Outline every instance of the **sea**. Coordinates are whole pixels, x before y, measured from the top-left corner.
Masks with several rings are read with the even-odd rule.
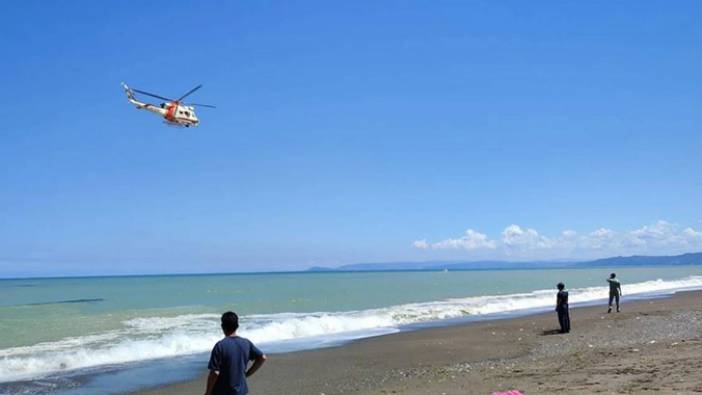
[[[555,302],[555,285],[562,280],[569,290],[571,305],[604,304],[608,294],[606,279],[613,270],[621,280],[624,300],[661,297],[685,290],[702,289],[702,266],[503,270],[270,273],[13,279],[0,280],[0,394],[46,394],[59,395],[118,394],[198,377],[205,370],[211,347],[223,336],[218,324],[221,313],[231,310],[240,315],[240,335],[249,338],[268,354],[335,346],[357,339],[428,327],[518,316],[552,310]]]

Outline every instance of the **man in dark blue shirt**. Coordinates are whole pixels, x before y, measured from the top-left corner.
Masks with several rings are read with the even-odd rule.
[[[216,343],[212,351],[208,366],[210,372],[208,377],[205,395],[244,395],[248,394],[246,378],[255,373],[265,362],[266,357],[252,342],[245,338],[235,335],[238,328],[238,316],[232,312],[225,312],[221,318],[221,327],[226,337]],[[248,366],[249,361],[254,361],[249,368]]]
[[[565,289],[565,285],[561,282],[557,284],[558,291],[557,298],[556,311],[558,315],[559,324],[561,328],[560,333],[570,333],[569,303],[568,305],[568,293]]]

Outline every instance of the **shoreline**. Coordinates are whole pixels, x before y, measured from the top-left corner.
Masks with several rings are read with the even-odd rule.
[[[667,383],[680,368],[675,361],[689,355],[702,356],[702,303],[702,291],[682,291],[666,297],[630,301],[622,304],[622,313],[606,314],[606,305],[571,308],[572,333],[563,335],[555,333],[558,327],[555,313],[541,313],[513,318],[506,318],[419,329],[357,340],[335,347],[270,355],[267,364],[249,381],[251,393],[274,394],[362,394],[395,393],[409,394],[442,393],[487,393],[517,389],[531,393],[592,393],[602,389],[608,393],[614,385],[622,386],[619,392],[656,393],[663,391],[702,390],[702,364],[692,365],[696,370],[686,375],[700,377],[699,382],[683,379],[681,383]],[[200,378],[130,393],[134,395],[194,394],[204,392],[205,367]],[[605,362],[615,363],[611,373],[626,371],[625,376],[589,382],[588,368],[596,370]],[[660,370],[658,377],[648,377],[655,368],[636,370],[642,359],[665,360],[671,371]],[[571,365],[579,367],[572,372],[566,368]]]

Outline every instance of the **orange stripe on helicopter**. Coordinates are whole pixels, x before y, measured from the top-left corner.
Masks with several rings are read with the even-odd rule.
[[[175,119],[174,114],[177,106],[178,105],[170,103],[167,109],[167,111],[165,117],[167,119],[172,121]]]

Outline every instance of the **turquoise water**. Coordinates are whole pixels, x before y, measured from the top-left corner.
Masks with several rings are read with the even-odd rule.
[[[218,315],[227,310],[238,311],[242,322],[241,333],[260,343],[267,352],[298,342],[308,347],[323,346],[329,339],[354,338],[395,331],[405,325],[486,314],[542,308],[552,304],[554,284],[563,280],[570,289],[573,302],[588,302],[606,297],[605,280],[612,268],[600,269],[499,270],[436,272],[275,273],[257,274],[39,279],[0,280],[0,383],[41,377],[103,366],[147,361],[156,358],[169,358],[206,352],[219,337]],[[702,266],[622,268],[616,270],[623,283],[624,296],[702,287]]]

